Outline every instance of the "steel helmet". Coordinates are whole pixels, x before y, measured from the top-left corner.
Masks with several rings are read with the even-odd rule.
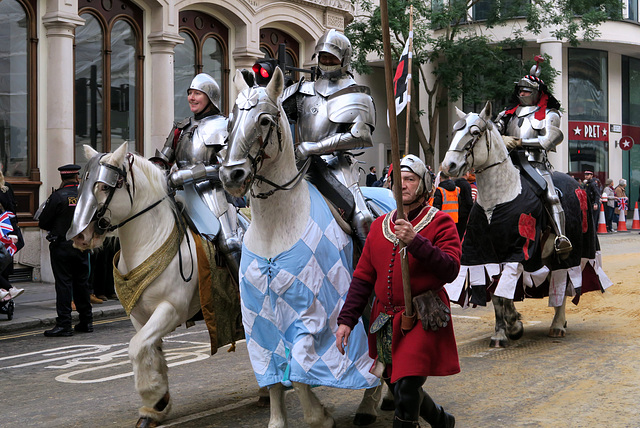
[[[352,49],[350,41],[346,36],[334,29],[330,29],[319,39],[316,45],[313,58],[324,52],[331,54],[340,60],[341,64],[337,66],[328,66],[318,63],[318,67],[322,75],[326,77],[338,77],[345,74],[349,71],[352,53]]]
[[[400,171],[408,171],[417,175],[421,180],[421,184],[417,190],[417,195],[430,194],[432,189],[432,179],[423,161],[415,155],[410,155],[405,156],[401,161],[400,166]]]
[[[215,80],[209,75],[205,73],[201,73],[196,75],[189,86],[188,90],[193,89],[203,92],[207,95],[211,103],[215,106],[218,111],[221,111],[220,106],[220,90],[219,86]]]

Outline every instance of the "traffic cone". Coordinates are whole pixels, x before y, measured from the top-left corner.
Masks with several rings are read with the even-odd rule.
[[[634,211],[633,220],[631,228],[631,230],[640,230],[640,217],[638,209],[638,204],[636,200]]]
[[[618,224],[617,228],[617,232],[628,232],[627,226],[626,225],[626,221],[625,210],[618,210],[620,211]]]
[[[600,234],[608,234],[607,230],[605,218],[604,206],[602,205],[601,204],[601,209],[599,215],[597,233]]]

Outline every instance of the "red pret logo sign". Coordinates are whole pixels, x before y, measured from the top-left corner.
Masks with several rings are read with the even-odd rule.
[[[591,122],[569,121],[568,128],[569,126],[569,139],[573,140],[602,141],[608,141],[609,132],[608,131],[608,123],[602,122]]]
[[[623,150],[629,150],[633,147],[634,143],[633,138],[629,136],[625,136],[620,139],[619,143],[619,147]]]

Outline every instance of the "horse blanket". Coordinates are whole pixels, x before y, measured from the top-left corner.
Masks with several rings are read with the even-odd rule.
[[[483,208],[476,202],[471,211],[462,245],[461,267],[457,279],[445,286],[451,300],[463,306],[470,304],[484,306],[490,299],[490,294],[518,301],[528,297],[549,297],[549,306],[560,306],[566,296],[575,296],[574,304],[582,293],[598,290],[603,291],[613,284],[602,269],[600,250],[589,210],[590,205],[585,191],[576,184],[575,180],[566,174],[555,172],[552,177],[561,198],[566,220],[566,233],[575,248],[567,259],[560,261],[554,258],[545,264],[541,257],[541,236],[546,224],[543,202],[536,194],[530,182],[521,176],[522,192],[512,201],[497,205],[489,222]]]
[[[288,250],[271,259],[265,259],[251,252],[243,244],[240,272],[240,287],[242,315],[249,355],[256,378],[260,387],[280,383],[289,386],[292,381],[308,384],[354,389],[369,388],[378,384],[379,379],[368,372],[374,362],[368,355],[367,337],[361,319],[352,332],[345,355],[340,354],[336,347],[337,317],[343,305],[350,285],[353,268],[353,245],[351,239],[339,227],[318,190],[311,184],[302,182],[310,187],[311,213],[305,232],[299,241]]]

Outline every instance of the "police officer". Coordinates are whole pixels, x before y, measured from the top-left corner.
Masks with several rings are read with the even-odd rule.
[[[39,217],[39,227],[48,231],[47,239],[50,243],[49,247],[52,271],[55,279],[56,301],[57,318],[55,327],[44,332],[45,336],[50,337],[73,336],[71,311],[71,304],[73,300],[79,313],[79,323],[73,328],[77,332],[93,332],[93,319],[88,282],[89,272],[89,266],[88,255],[72,246],[72,241],[66,240],[65,236],[71,224],[78,197],[78,174],[81,167],[72,163],[58,168],[62,181],[61,187],[52,194],[47,201]]]
[[[228,120],[220,111],[220,90],[216,81],[209,74],[199,73],[192,81],[187,91],[187,99],[193,115],[174,125],[162,149],[157,151],[151,160],[168,168],[175,165],[175,170],[169,177],[169,186],[183,190],[175,197],[183,204],[186,216],[192,229],[205,238],[216,243],[217,249],[222,253],[233,278],[237,281],[238,275],[243,229],[238,226],[238,218],[235,206],[229,200],[218,177],[220,151],[226,147],[228,132]]]
[[[496,120],[498,128],[503,135],[510,137],[505,140],[508,149],[512,150],[518,148],[522,149],[524,156],[521,160],[521,169],[544,189],[544,199],[551,214],[551,221],[557,237],[554,243],[555,253],[562,258],[566,258],[572,249],[571,243],[565,235],[565,215],[551,176],[552,167],[547,158],[547,151],[556,151],[556,146],[562,142],[564,136],[560,128],[561,124],[561,117],[559,112],[560,104],[539,77],[541,71],[539,63],[544,60],[540,57],[536,57],[537,64],[530,69],[530,74],[525,76],[516,83],[512,96],[513,105],[499,114]]]
[[[296,148],[297,159],[304,160],[311,156],[309,174],[311,180],[325,197],[329,199],[339,210],[345,219],[350,221],[358,239],[363,245],[373,219],[358,185],[359,174],[357,163],[348,150],[372,147],[372,132],[375,126],[375,106],[368,87],[356,84],[350,72],[350,64],[352,52],[351,44],[347,37],[333,29],[326,32],[317,43],[314,55],[318,57],[319,78],[314,82],[306,82],[302,80],[284,90],[283,102],[288,118],[296,121],[300,142]]]

